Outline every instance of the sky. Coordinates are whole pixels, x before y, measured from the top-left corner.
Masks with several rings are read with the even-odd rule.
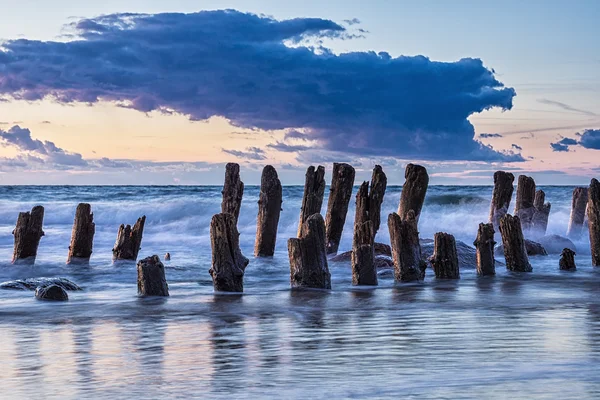
[[[492,184],[493,172],[500,169],[533,176],[538,184],[586,184],[600,173],[600,27],[600,4],[596,1],[390,1],[316,1],[290,2],[259,0],[231,1],[165,0],[84,2],[71,0],[0,2],[0,180],[0,184],[222,184],[225,162],[239,162],[245,184],[258,184],[264,164],[275,165],[283,184],[302,184],[307,166],[321,164],[331,171],[332,162],[350,162],[357,170],[357,182],[369,178],[374,164],[382,165],[391,185],[403,183],[405,166],[409,161],[427,166],[433,184]]]

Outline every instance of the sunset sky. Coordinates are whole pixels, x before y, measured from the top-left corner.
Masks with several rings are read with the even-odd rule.
[[[431,1],[224,1],[158,0],[84,2],[72,0],[22,1],[3,4],[0,24],[0,184],[221,184],[224,162],[240,162],[245,183],[258,184],[263,165],[274,164],[284,184],[301,184],[308,164],[324,164],[330,172],[332,161],[351,162],[357,169],[357,179],[367,179],[374,164],[382,164],[391,184],[402,184],[405,163],[420,162],[430,170],[432,184],[491,184],[493,172],[499,169],[532,175],[539,184],[586,184],[600,173],[600,4],[596,1]]]

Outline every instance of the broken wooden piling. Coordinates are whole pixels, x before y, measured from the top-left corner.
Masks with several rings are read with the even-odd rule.
[[[519,272],[531,272],[532,268],[529,262],[526,250],[523,234],[519,217],[506,214],[500,221],[500,233],[501,233],[507,270]]]
[[[586,213],[586,209],[588,201],[588,188],[584,187],[577,187],[573,190],[572,203],[569,222],[566,236],[573,240],[578,240],[581,238],[584,228],[584,224]]]
[[[326,246],[327,254],[335,254],[337,253],[342,235],[343,228],[345,223],[349,204],[351,198],[355,175],[355,170],[351,165],[344,163],[334,163],[326,216],[325,220],[326,234]]]
[[[453,235],[442,232],[439,232],[434,235],[434,253],[429,259],[437,279],[459,279],[460,277],[457,252],[455,239]]]
[[[516,199],[514,213],[514,215],[519,217],[522,231],[525,232],[531,228],[531,223],[535,210],[534,204],[536,192],[536,187],[534,179],[524,175],[520,175],[518,179]]]
[[[310,166],[307,170],[305,178],[305,183],[303,197],[301,206],[298,233],[298,237],[300,237],[303,226],[306,221],[310,216],[321,212],[325,186],[324,176],[325,170],[323,166],[318,166],[315,170],[315,166]]]
[[[480,223],[478,230],[477,237],[473,244],[476,248],[477,270],[478,275],[483,276],[490,276],[495,275],[495,268],[494,247],[496,243],[494,240],[494,228],[492,223]]]
[[[14,249],[12,261],[13,264],[33,264],[35,261],[40,240],[44,233],[43,229],[44,207],[40,206],[34,206],[30,212],[20,212],[17,220],[15,229],[13,230],[14,240]]]
[[[594,178],[591,181],[588,192],[588,204],[587,209],[590,245],[593,266],[600,266],[600,182]]]
[[[137,277],[138,295],[143,296],[169,296],[168,286],[165,275],[165,268],[158,255],[154,255],[143,259],[137,262]]]
[[[499,228],[499,221],[508,211],[514,188],[513,189],[514,174],[503,171],[498,171],[494,173],[494,186],[490,210],[489,222],[493,224],[494,229],[497,231]]]
[[[534,213],[531,219],[531,223],[530,228],[532,233],[534,237],[541,237],[546,234],[550,210],[551,210],[551,203],[547,202],[545,204],[545,192],[542,190],[537,190],[535,194],[534,203]]]
[[[422,258],[416,219],[415,218],[414,211],[410,210],[406,219],[402,220],[400,216],[396,213],[389,214],[388,219],[388,227],[390,236],[392,257],[394,266],[394,276],[396,281],[400,282],[423,281],[427,265]]]
[[[254,251],[254,255],[258,257],[273,256],[275,250],[276,240],[281,209],[282,201],[282,186],[275,169],[271,164],[264,167],[261,178],[261,185],[258,204],[257,230]]]
[[[122,260],[129,260],[133,261],[137,260],[138,253],[141,247],[141,245],[146,217],[145,215],[138,219],[132,228],[130,225],[121,224],[119,228],[117,238],[114,246],[112,250],[113,254],[113,261]]]
[[[208,273],[212,276],[214,290],[218,292],[243,292],[243,281],[244,273],[249,261],[241,252],[239,245],[239,235],[234,215],[227,213],[220,213],[213,216],[210,225],[210,234],[212,254],[212,266]]]
[[[325,229],[323,217],[318,213],[310,216],[303,224],[298,238],[290,238],[288,241],[288,250],[290,265],[290,280],[292,288],[310,288],[331,289],[331,277],[328,267],[327,256],[325,246]]]
[[[406,219],[409,211],[413,210],[415,215],[415,219],[418,223],[420,215],[425,198],[428,186],[429,178],[426,168],[422,166],[413,164],[407,164],[405,171],[405,182],[402,189],[398,213],[402,220]]]
[[[222,192],[222,197],[221,212],[233,215],[236,225],[238,220],[241,206],[244,189],[244,185],[240,178],[240,166],[236,163],[227,163],[226,167],[224,184]]]
[[[356,197],[356,212],[355,216],[351,262],[353,282],[354,285],[378,285],[377,273],[374,261],[374,248],[373,225],[369,215],[369,183],[365,181],[358,190]]]
[[[93,240],[95,232],[95,225],[93,221],[93,214],[91,211],[91,205],[86,203],[80,203],[77,207],[75,215],[68,255],[67,264],[75,263],[80,264],[88,264],[91,256],[93,247]]]
[[[564,248],[561,254],[561,257],[559,261],[559,266],[560,270],[565,270],[572,271],[576,270],[576,266],[575,262],[574,257],[576,254],[574,251],[568,248]]]
[[[379,229],[381,221],[381,206],[383,202],[385,193],[387,186],[387,177],[380,165],[375,165],[372,174],[369,191],[369,200],[368,204],[369,212],[369,219],[372,223],[373,237],[374,241]]]

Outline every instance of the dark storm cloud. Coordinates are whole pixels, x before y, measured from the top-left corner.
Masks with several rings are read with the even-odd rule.
[[[600,129],[587,129],[582,132],[574,134],[580,139],[567,138],[563,138],[559,141],[555,143],[551,143],[550,145],[554,151],[563,152],[568,152],[570,147],[578,145],[582,147],[587,149],[600,150]]]

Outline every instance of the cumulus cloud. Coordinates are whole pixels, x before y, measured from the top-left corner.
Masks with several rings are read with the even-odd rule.
[[[0,95],[31,101],[49,97],[61,103],[106,101],[143,112],[181,113],[193,120],[204,120],[216,116],[224,117],[237,127],[263,130],[296,129],[306,133],[319,149],[343,151],[351,154],[440,160],[523,161],[519,154],[499,152],[474,140],[475,132],[468,116],[493,108],[511,109],[515,90],[502,85],[480,59],[467,58],[454,62],[435,62],[423,56],[393,57],[384,52],[351,52],[337,55],[321,45],[311,46],[302,44],[327,38],[344,39],[355,37],[344,26],[326,19],[300,18],[281,20],[230,10],[186,14],[176,13],[152,14],[115,14],[76,21],[72,26],[78,36],[67,42],[40,41],[23,39],[4,41],[0,53]]]
[[[582,132],[574,134],[580,139],[568,138],[562,138],[559,142],[551,143],[550,145],[553,151],[562,152],[567,152],[570,150],[570,146],[580,146],[587,149],[600,150],[600,129],[587,129]]]
[[[245,151],[226,149],[222,149],[222,152],[235,156],[239,158],[250,160],[265,160],[266,158],[264,150],[260,148],[256,147],[246,147]]]

